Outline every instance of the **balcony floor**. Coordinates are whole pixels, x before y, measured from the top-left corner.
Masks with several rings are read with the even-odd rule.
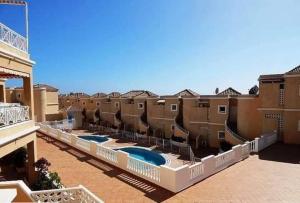
[[[58,172],[66,186],[75,186],[82,184],[106,202],[122,202],[126,201],[143,202],[148,202],[152,201],[159,202],[163,201],[172,202],[196,202],[268,202],[299,202],[300,198],[300,157],[300,146],[290,146],[279,144],[274,145],[258,155],[253,155],[249,158],[228,168],[177,194],[172,193],[168,191],[107,164],[83,153],[49,137],[41,135],[38,139],[38,157],[46,157],[51,163],[50,170]],[[275,158],[280,154],[280,159]]]

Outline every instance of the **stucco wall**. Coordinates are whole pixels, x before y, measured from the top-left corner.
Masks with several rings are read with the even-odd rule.
[[[261,126],[262,118],[261,113],[258,109],[260,106],[260,101],[259,97],[250,97],[248,98],[242,98],[238,99],[237,118],[237,131],[240,136],[250,139],[254,139],[256,137],[260,136],[262,129],[261,131]]]

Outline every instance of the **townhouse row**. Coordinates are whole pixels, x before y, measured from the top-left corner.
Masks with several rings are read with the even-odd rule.
[[[122,94],[114,92],[107,95],[103,93],[98,93],[91,96],[83,93],[75,93],[59,96],[59,105],[65,112],[78,111],[84,112],[83,115],[85,122],[99,122],[104,125],[109,125],[118,128],[141,133],[145,133],[150,136],[155,136],[174,139],[183,142],[187,142],[198,146],[202,144],[214,147],[219,147],[220,143],[225,140],[234,145],[253,139],[263,134],[277,132],[279,140],[291,144],[300,144],[300,66],[299,66],[283,74],[261,75],[259,78],[259,92],[247,95],[243,95],[231,87],[215,95],[200,95],[188,89],[182,91],[176,94],[167,96],[159,96],[149,91],[137,90]]]

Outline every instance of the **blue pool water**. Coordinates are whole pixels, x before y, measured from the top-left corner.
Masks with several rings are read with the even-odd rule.
[[[166,162],[165,158],[158,153],[148,150],[142,148],[132,147],[127,147],[123,148],[117,149],[128,153],[129,153],[129,156],[133,157],[140,160],[153,164],[158,166],[160,165],[164,165]]]
[[[78,136],[79,138],[84,139],[90,141],[94,141],[99,143],[104,142],[108,140],[108,138],[104,136],[94,135],[89,135],[85,136]]]

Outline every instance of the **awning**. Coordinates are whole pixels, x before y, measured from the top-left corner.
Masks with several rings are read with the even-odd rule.
[[[13,70],[6,68],[0,66],[0,78],[16,78],[25,77],[29,77],[31,76],[27,73],[25,73]]]

